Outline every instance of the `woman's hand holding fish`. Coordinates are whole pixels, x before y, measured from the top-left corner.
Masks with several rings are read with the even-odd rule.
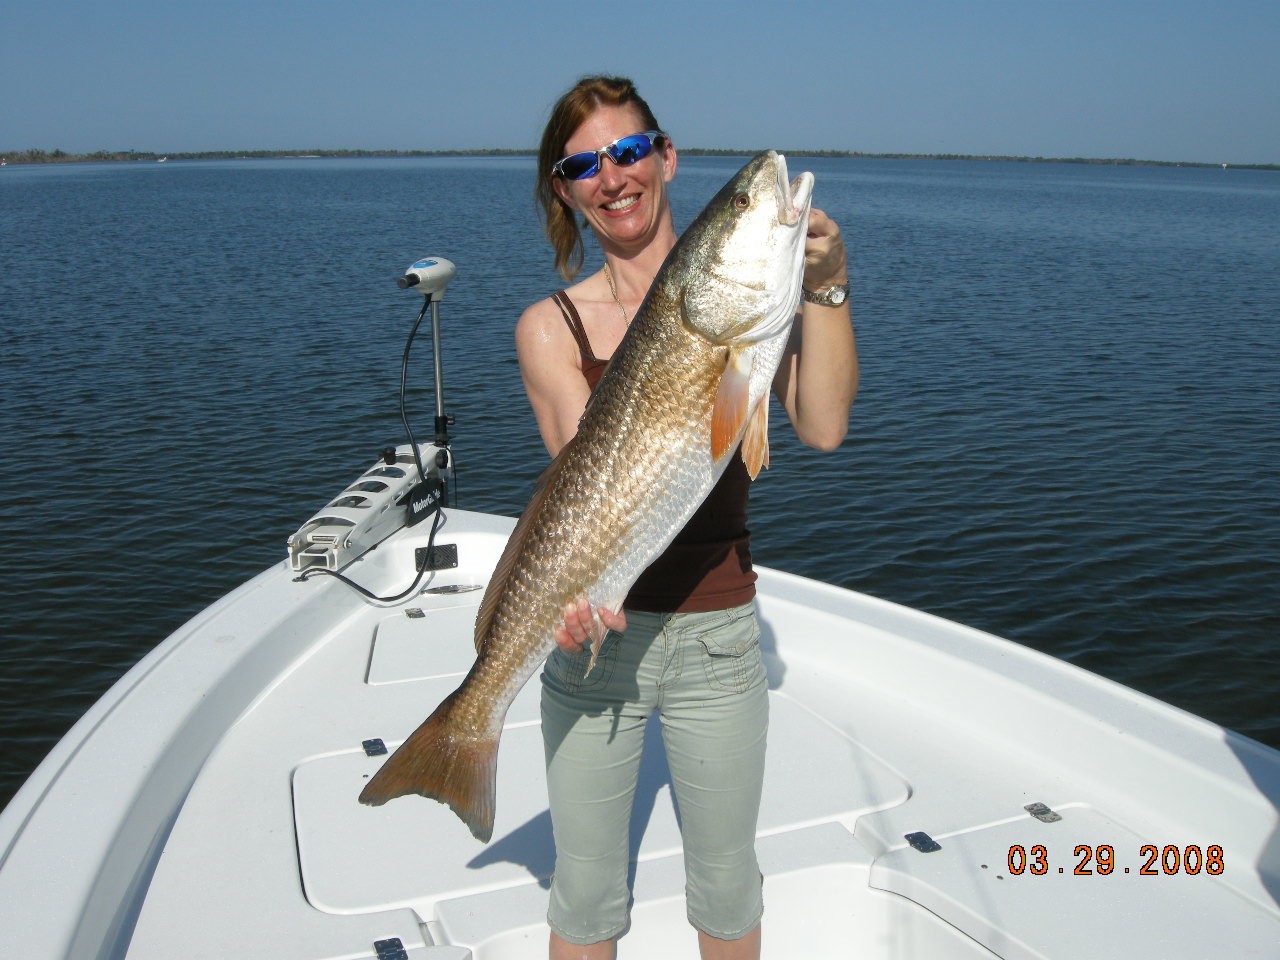
[[[858,386],[859,374],[849,301],[837,306],[818,305],[805,300],[801,302],[801,315],[793,328],[790,342],[773,383],[800,441],[818,450],[831,450],[839,446],[847,432],[850,409]],[[848,282],[847,253],[838,225],[822,210],[811,207],[805,247],[804,289],[816,292]]]
[[[839,227],[825,212],[811,207],[805,249],[804,288],[811,290],[819,290],[848,282],[847,255]]]
[[[556,643],[562,648],[571,653],[579,652],[589,639],[596,643],[602,639],[605,631],[623,632],[626,628],[626,618],[623,610],[615,613],[603,607],[597,608],[595,612],[598,616],[593,616],[592,609],[585,598],[581,598],[576,604],[572,603],[565,605],[565,626],[556,628],[554,635]]]

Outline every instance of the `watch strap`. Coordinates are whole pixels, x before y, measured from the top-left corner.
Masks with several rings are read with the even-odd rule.
[[[840,306],[848,300],[850,294],[851,284],[847,282],[843,284],[832,285],[817,291],[811,291],[802,287],[802,293],[803,299],[811,303],[826,306]]]

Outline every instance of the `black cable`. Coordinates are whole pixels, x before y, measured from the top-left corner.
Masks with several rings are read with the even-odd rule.
[[[305,582],[313,574],[324,575],[338,580],[371,600],[381,603],[394,603],[403,600],[417,590],[430,565],[436,534],[444,517],[443,510],[436,510],[423,560],[416,577],[410,587],[400,594],[393,597],[379,597],[366,588],[340,573],[316,567],[303,571],[295,580]]]

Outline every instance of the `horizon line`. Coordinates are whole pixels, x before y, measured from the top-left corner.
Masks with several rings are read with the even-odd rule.
[[[86,153],[31,148],[26,150],[0,151],[0,160],[18,165],[88,162],[120,162],[158,160],[204,160],[217,159],[426,157],[437,156],[537,156],[537,148],[398,149],[333,148],[175,151],[135,150],[102,150]],[[920,159],[1159,166],[1232,167],[1247,169],[1280,170],[1280,163],[1259,163],[1145,159],[1141,158],[996,154],[884,152],[826,149],[797,149],[777,151],[787,156],[825,157],[859,159]],[[752,149],[685,147],[680,152],[690,156],[752,156],[761,151]]]

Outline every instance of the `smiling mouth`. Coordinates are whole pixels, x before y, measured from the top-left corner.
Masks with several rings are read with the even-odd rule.
[[[628,208],[639,202],[639,196],[631,195],[603,205],[606,210],[615,211],[623,210]]]

